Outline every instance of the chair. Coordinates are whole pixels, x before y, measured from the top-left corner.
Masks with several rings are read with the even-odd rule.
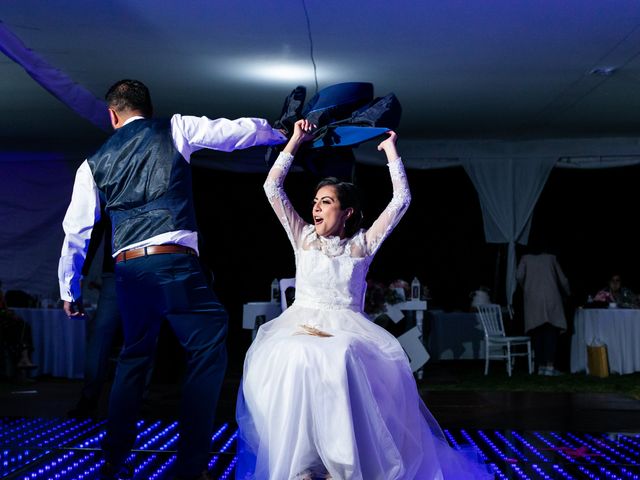
[[[408,357],[412,371],[415,372],[421,369],[430,357],[422,341],[422,335],[418,327],[414,327],[396,338],[401,345]]]
[[[490,359],[506,359],[508,376],[511,376],[512,370],[512,362],[516,357],[523,356],[527,356],[528,364],[529,374],[533,374],[533,364],[531,344],[531,340],[529,336],[506,336],[503,323],[501,306],[496,304],[488,304],[477,306],[480,319],[483,327],[485,339],[485,368],[484,375],[488,374],[489,363]],[[526,345],[526,352],[520,349]]]
[[[283,278],[279,280],[280,292],[280,298],[282,311],[286,310],[288,306],[287,297],[287,288],[295,288],[295,278]]]

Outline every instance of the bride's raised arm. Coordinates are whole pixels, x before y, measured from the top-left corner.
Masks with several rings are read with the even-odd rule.
[[[393,189],[393,195],[392,199],[385,209],[372,225],[365,233],[365,239],[369,255],[375,254],[383,242],[400,220],[406,211],[411,201],[411,196],[404,166],[396,148],[397,134],[390,130],[389,137],[378,145],[378,150],[384,150],[387,158]]]
[[[301,120],[296,122],[293,135],[271,168],[263,186],[268,200],[277,216],[284,228],[294,248],[298,247],[297,242],[301,236],[302,230],[306,223],[295,210],[291,204],[284,190],[284,181],[294,158],[295,154],[302,143],[312,138],[312,134],[308,133],[312,130],[312,126],[307,120]]]

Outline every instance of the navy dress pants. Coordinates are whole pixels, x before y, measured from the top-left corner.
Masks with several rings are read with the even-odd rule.
[[[161,323],[166,319],[186,352],[187,364],[180,404],[178,454],[174,472],[181,476],[195,476],[207,468],[216,407],[227,363],[226,345],[228,315],[213,292],[197,257],[185,254],[157,254],[117,263],[115,268],[117,297],[123,322],[124,347],[119,358],[110,397],[106,436],[103,445],[106,460],[120,465],[126,458],[136,439],[136,420],[142,401],[146,375],[151,366]]]

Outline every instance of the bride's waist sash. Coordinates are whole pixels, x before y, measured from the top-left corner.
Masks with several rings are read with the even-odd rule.
[[[307,308],[326,310],[350,310],[358,313],[362,311],[361,304],[341,302],[337,300],[319,300],[315,298],[311,298],[297,295],[293,304],[294,305]]]

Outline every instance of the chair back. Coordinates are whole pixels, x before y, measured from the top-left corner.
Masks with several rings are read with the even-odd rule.
[[[505,336],[505,333],[502,316],[502,309],[500,305],[494,304],[488,304],[484,305],[478,305],[477,307],[482,324],[485,332],[485,336]]]
[[[282,311],[286,310],[288,306],[287,297],[287,289],[291,287],[295,288],[295,278],[283,278],[279,280],[280,292],[280,298]]]
[[[413,327],[413,328],[396,338],[406,353],[409,360],[412,371],[415,372],[419,370],[429,360],[430,356],[424,345],[421,332],[417,327]]]

